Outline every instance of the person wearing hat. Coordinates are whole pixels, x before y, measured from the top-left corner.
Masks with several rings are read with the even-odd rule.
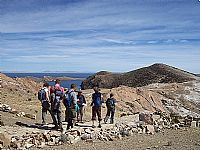
[[[83,123],[83,119],[84,107],[86,105],[86,101],[84,95],[83,96],[82,91],[78,91],[77,99],[78,99],[77,103],[79,110],[78,108],[77,115],[77,122],[81,121],[79,122]]]

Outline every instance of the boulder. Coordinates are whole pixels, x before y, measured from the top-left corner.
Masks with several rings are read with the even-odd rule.
[[[145,112],[139,114],[139,120],[145,122],[147,124],[153,125],[153,121],[152,114],[148,113],[143,113]]]

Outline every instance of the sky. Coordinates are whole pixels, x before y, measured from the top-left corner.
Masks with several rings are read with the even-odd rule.
[[[101,70],[105,70],[115,72],[125,72],[156,63],[162,63],[170,65],[195,73],[200,73],[200,0],[0,0],[0,71],[5,72],[39,72],[50,71],[69,72],[73,71],[78,72],[96,72]]]

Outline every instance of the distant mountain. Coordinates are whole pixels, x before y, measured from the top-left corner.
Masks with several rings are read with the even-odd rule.
[[[164,64],[154,64],[150,66],[142,68],[132,71],[124,73],[114,73],[103,71],[97,73],[89,77],[85,80],[82,83],[82,89],[87,89],[92,88],[95,86],[97,86],[101,88],[113,88],[122,85],[133,87],[137,87],[144,86],[154,83],[173,83],[175,82],[180,83],[188,81],[195,80],[198,78],[196,75],[180,69]]]

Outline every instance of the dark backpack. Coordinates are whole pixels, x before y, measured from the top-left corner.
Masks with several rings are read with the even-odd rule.
[[[44,89],[43,88],[39,90],[38,93],[38,100],[43,101],[41,100],[46,100],[47,98],[46,97],[46,93]]]
[[[102,103],[101,97],[101,93],[94,93],[93,98],[93,103],[95,107],[100,107]]]
[[[108,98],[106,102],[106,106],[109,108],[114,108],[115,106],[115,99],[111,98]]]
[[[50,94],[52,95],[53,103],[52,102],[53,106],[54,109],[59,109],[61,100],[63,99],[63,93],[61,89],[62,88],[56,89],[55,87],[54,93]]]

